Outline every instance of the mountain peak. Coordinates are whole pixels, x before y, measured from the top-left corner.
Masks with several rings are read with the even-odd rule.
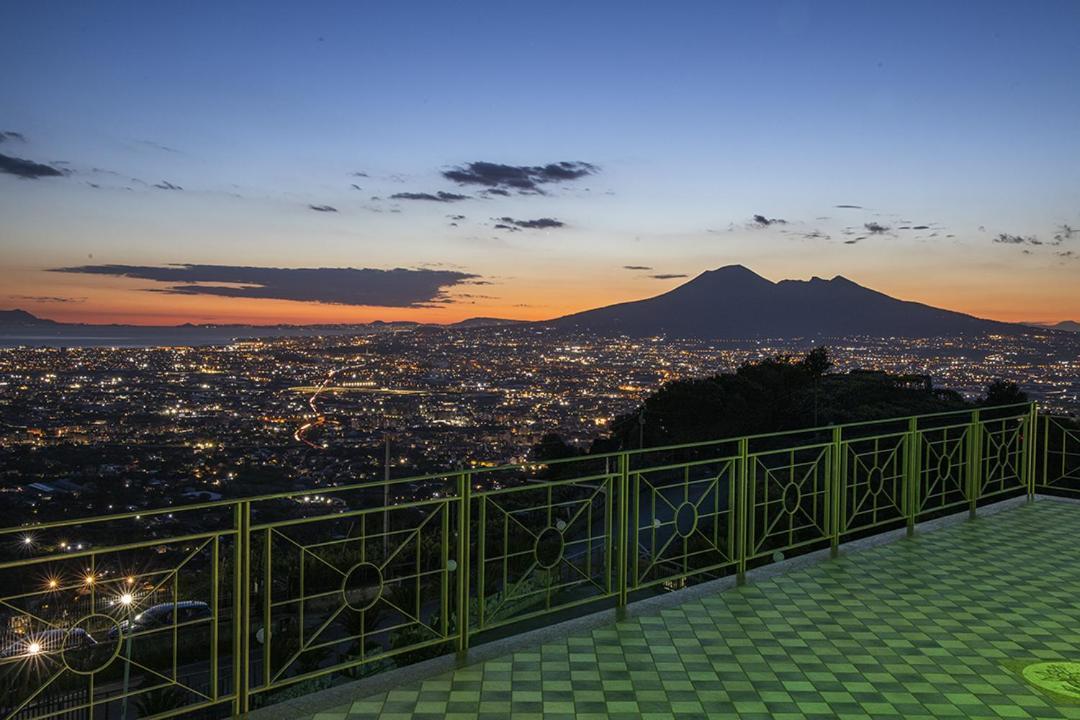
[[[752,277],[764,279],[764,278],[745,266],[740,264],[730,264],[712,270],[708,270],[702,273],[702,275],[731,276],[737,276]]]
[[[754,284],[763,285],[773,285],[772,282],[744,266],[739,264],[732,264],[705,271],[680,287],[686,287],[704,284],[711,285],[721,283],[728,285],[737,284],[750,285]]]
[[[0,310],[0,326],[21,326],[44,325],[52,325],[57,323],[51,320],[39,318],[24,310],[20,309],[13,309],[11,310]]]
[[[666,336],[718,339],[836,337],[863,335],[927,337],[991,331],[1017,331],[1017,326],[983,320],[967,315],[895,299],[840,276],[773,282],[740,265],[730,265],[703,272],[688,282],[658,296],[587,311],[549,321],[555,327],[634,336]]]

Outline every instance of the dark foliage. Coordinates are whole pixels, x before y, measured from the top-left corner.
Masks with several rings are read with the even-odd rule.
[[[842,374],[828,372],[832,366],[827,349],[819,347],[802,356],[782,355],[743,365],[734,372],[670,382],[648,397],[641,407],[616,419],[608,436],[595,439],[589,453],[692,442],[956,410],[972,407],[957,392],[934,388],[928,376],[888,374],[884,372],[857,370]],[[575,456],[579,451],[551,432],[534,448],[533,457],[539,461]],[[1027,396],[1012,383],[995,381],[979,404],[995,405],[1027,402]]]
[[[994,381],[987,387],[985,395],[980,402],[981,405],[988,407],[1024,403],[1029,401],[1027,394],[1021,390],[1015,382],[1011,382],[999,379]]]

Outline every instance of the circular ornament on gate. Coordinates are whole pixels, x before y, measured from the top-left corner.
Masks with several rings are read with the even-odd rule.
[[[696,528],[698,520],[698,514],[696,506],[692,503],[688,501],[681,503],[676,510],[674,520],[676,533],[681,537],[685,538],[691,535]]]
[[[350,568],[343,581],[341,590],[344,604],[354,611],[364,611],[371,608],[380,598],[384,587],[381,569],[369,562],[361,562]]]
[[[67,631],[62,640],[61,658],[65,666],[74,673],[81,675],[90,675],[104,669],[119,655],[123,633],[115,619],[104,614],[94,613],[85,616],[76,621]]]
[[[938,477],[942,479],[947,479],[950,477],[952,468],[950,456],[944,455],[939,460],[937,471],[938,470]]]
[[[885,488],[885,479],[883,469],[876,467],[869,472],[867,479],[868,488],[870,493],[875,496],[881,494]]]
[[[534,546],[534,555],[537,563],[541,568],[550,569],[556,566],[562,558],[565,544],[562,533],[554,527],[549,526],[543,530],[536,539]]]
[[[801,499],[801,493],[799,487],[794,483],[789,483],[782,494],[781,500],[783,507],[788,514],[792,514],[798,509]]]

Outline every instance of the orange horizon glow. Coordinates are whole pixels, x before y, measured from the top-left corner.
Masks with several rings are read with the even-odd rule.
[[[567,282],[553,291],[548,283],[525,283],[520,287],[507,289],[507,296],[496,302],[461,302],[430,308],[353,306],[270,299],[229,298],[151,293],[143,290],[105,286],[81,289],[85,300],[68,303],[28,300],[3,302],[0,308],[26,310],[38,317],[60,322],[96,325],[171,326],[190,324],[282,325],[363,324],[375,321],[449,324],[480,316],[527,321],[544,320],[608,305],[653,297],[687,282],[690,278],[659,284],[625,283],[589,284],[583,288],[578,282]],[[1061,295],[1052,287],[1022,290],[1024,305],[1015,304],[1007,287],[988,294],[984,288],[949,287],[943,290],[924,278],[906,279],[881,276],[860,283],[902,300],[910,300],[979,317],[1006,322],[1054,323],[1079,317],[1078,309],[1061,302]]]

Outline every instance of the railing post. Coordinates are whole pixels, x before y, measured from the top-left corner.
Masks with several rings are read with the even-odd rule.
[[[625,451],[618,455],[619,482],[617,496],[618,536],[616,545],[618,574],[617,583],[617,607],[621,609],[627,605],[628,599],[628,578],[630,560],[627,546],[629,541],[630,532],[629,523],[629,453]]]
[[[251,501],[241,501],[234,507],[234,524],[237,532],[234,555],[234,645],[233,668],[235,698],[233,704],[235,716],[247,713],[249,708],[250,657],[250,610],[251,606],[250,587],[251,541]]]
[[[739,440],[738,450],[739,454],[738,464],[737,491],[735,496],[736,506],[733,516],[737,531],[737,570],[736,581],[737,585],[743,585],[746,581],[747,564],[748,520],[748,507],[750,503],[748,485],[749,466],[748,439],[744,437]]]
[[[972,413],[972,417],[968,433],[967,484],[969,511],[969,519],[974,519],[976,515],[982,462],[982,428],[979,409],[974,409]]]
[[[1044,417],[1043,442],[1042,484],[1045,488],[1049,481],[1049,442],[1051,431],[1051,417],[1048,415]]]
[[[457,650],[462,654],[468,650],[469,644],[469,588],[471,573],[470,569],[471,489],[472,482],[471,473],[463,472],[459,476],[459,527],[457,537],[457,565],[458,579],[457,592],[458,637]],[[478,592],[484,592],[481,587]]]
[[[1028,501],[1033,503],[1035,491],[1035,469],[1037,456],[1036,452],[1038,432],[1038,416],[1036,403],[1033,401],[1030,406],[1028,415],[1027,430],[1025,434],[1025,481],[1028,491]]]
[[[913,537],[920,504],[921,469],[919,465],[921,456],[920,440],[917,415],[908,420],[908,429],[905,440],[906,456],[903,476],[904,488],[905,510],[907,522],[907,537]]]
[[[842,428],[838,426],[833,428],[832,435],[831,456],[832,454],[830,485],[830,501],[831,529],[830,556],[834,558],[838,557],[842,521],[841,514],[841,498],[843,478],[843,455]]]

